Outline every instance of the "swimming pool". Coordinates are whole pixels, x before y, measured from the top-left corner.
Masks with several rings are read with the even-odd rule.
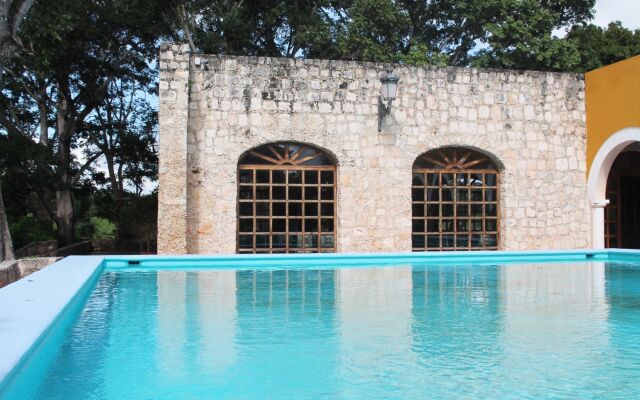
[[[43,327],[36,322],[54,313],[54,320],[5,375],[0,390],[0,398],[14,399],[285,398],[612,398],[638,398],[640,387],[640,251],[601,251],[591,252],[353,255],[161,258],[72,258],[17,285],[11,285],[13,315],[5,309],[7,295],[0,289],[0,344],[1,354],[9,354],[16,341]],[[23,302],[23,312],[45,309],[37,315],[21,319],[32,323],[19,331],[8,332]],[[47,295],[39,284],[52,279],[70,290]]]

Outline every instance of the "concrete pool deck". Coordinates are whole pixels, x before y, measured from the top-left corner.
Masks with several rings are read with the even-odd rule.
[[[185,269],[215,268],[219,269],[278,268],[300,268],[324,266],[328,268],[344,266],[377,266],[414,263],[419,264],[432,263],[453,265],[458,264],[506,264],[552,262],[590,262],[619,261],[640,262],[640,250],[580,250],[505,252],[378,253],[344,254],[239,255],[147,256],[71,256],[12,284],[0,289],[0,375],[0,395],[23,365],[47,356],[40,349],[55,347],[55,341],[64,335],[64,329],[77,317],[98,278],[104,270]]]

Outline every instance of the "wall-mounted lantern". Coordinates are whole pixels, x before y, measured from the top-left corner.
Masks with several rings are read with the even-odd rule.
[[[399,78],[397,75],[395,75],[391,69],[388,69],[384,75],[380,79],[382,86],[382,92],[379,98],[379,122],[378,127],[379,133],[382,128],[382,124],[384,117],[390,113],[393,100],[395,100]]]

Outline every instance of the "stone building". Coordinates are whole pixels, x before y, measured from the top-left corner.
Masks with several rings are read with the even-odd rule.
[[[585,76],[575,74],[390,65],[359,62],[243,57],[190,54],[185,46],[163,45],[160,57],[160,149],[158,253],[313,252],[419,251],[485,249],[541,249],[590,247],[592,228],[587,186]],[[396,98],[387,116],[380,104],[381,74],[390,67],[400,79]]]

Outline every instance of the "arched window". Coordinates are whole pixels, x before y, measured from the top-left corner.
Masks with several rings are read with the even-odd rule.
[[[499,170],[489,158],[480,152],[464,148],[448,147],[430,151],[418,157],[413,166],[412,193],[412,250],[417,251],[446,250],[497,250],[499,246]]]
[[[279,142],[260,146],[247,152],[240,158],[238,166],[238,223],[237,252],[242,253],[281,253],[312,252],[336,252],[336,226],[335,222],[336,208],[336,165],[332,158],[321,150],[309,145],[287,142]]]

